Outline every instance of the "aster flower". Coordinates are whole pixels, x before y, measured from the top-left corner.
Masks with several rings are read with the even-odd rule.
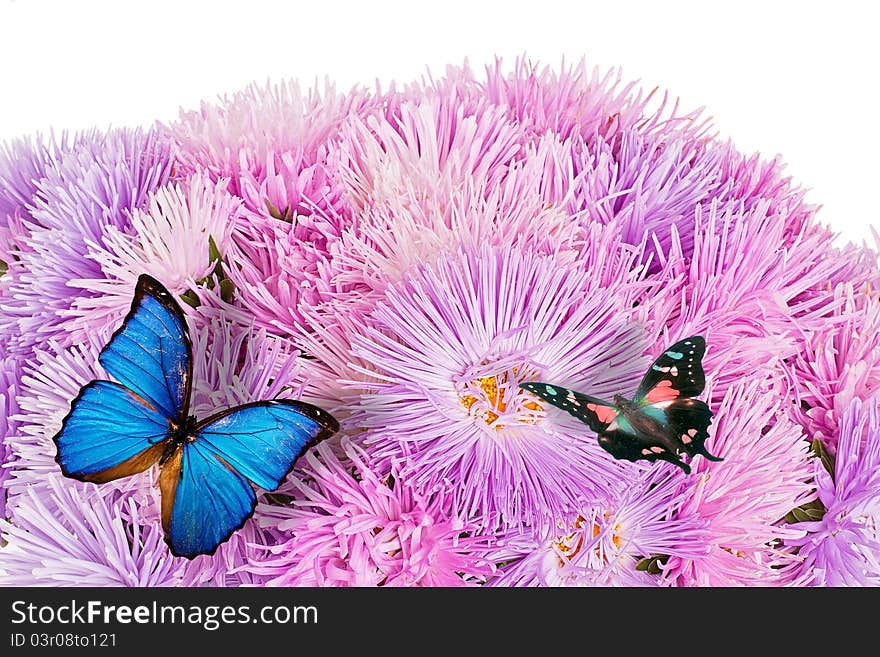
[[[184,559],[170,557],[164,542],[161,527],[154,523],[143,523],[138,505],[131,500],[120,499],[114,492],[105,493],[95,487],[64,480],[60,476],[48,475],[41,490],[31,489],[23,493],[10,522],[0,519],[0,533],[6,543],[0,568],[0,584],[7,586],[173,586],[180,584]]]
[[[825,252],[826,240],[821,234],[804,234],[788,247],[783,245],[784,223],[781,217],[769,214],[768,202],[759,203],[750,211],[713,202],[706,210],[699,206],[695,214],[694,248],[692,257],[684,256],[676,230],[672,231],[672,247],[668,256],[661,257],[661,271],[652,279],[655,283],[645,294],[644,317],[658,336],[658,348],[667,344],[670,336],[703,334],[709,345],[703,364],[707,372],[713,372],[713,391],[719,401],[730,385],[762,369],[773,368],[779,376],[786,376],[785,362],[796,356],[803,335],[828,327],[828,314],[837,314],[841,301],[807,294],[823,285],[840,267],[840,259],[813,255]]]
[[[20,261],[0,300],[0,330],[16,336],[24,349],[52,337],[65,341],[67,334],[58,330],[59,319],[76,297],[95,295],[90,290],[78,288],[70,281],[99,277],[102,273],[94,255],[104,247],[103,238],[108,225],[124,230],[128,227],[131,210],[143,206],[149,193],[167,182],[171,169],[170,145],[157,133],[138,130],[118,130],[102,135],[95,133],[90,138],[75,141],[76,148],[59,154],[55,166],[47,168],[37,186],[30,210],[33,220],[25,222],[30,232],[20,253]]]
[[[305,93],[295,81],[267,87],[251,86],[216,105],[203,104],[201,111],[184,113],[169,129],[179,143],[181,173],[203,172],[213,180],[229,179],[229,192],[242,198],[247,217],[237,223],[228,257],[233,266],[227,272],[236,287],[240,304],[251,309],[261,326],[295,334],[300,296],[313,294],[310,283],[317,275],[316,266],[326,255],[328,246],[352,221],[347,199],[343,198],[332,142],[349,117],[374,112],[382,101],[360,90],[341,95],[328,85],[323,94],[314,89]]]
[[[5,226],[9,219],[16,216],[29,217],[29,208],[37,191],[38,184],[45,174],[46,170],[55,167],[60,153],[68,152],[94,136],[93,132],[75,136],[72,144],[68,144],[68,135],[64,132],[58,140],[53,137],[46,139],[39,136],[16,139],[0,144],[0,227]]]
[[[343,438],[340,458],[329,444],[322,442],[300,460],[295,473],[282,493],[292,498],[291,503],[280,505],[263,502],[257,510],[261,523],[275,527],[287,536],[286,541],[268,549],[264,555],[252,559],[247,570],[270,578],[268,585],[407,586],[456,586],[480,584],[493,574],[493,567],[484,557],[489,541],[475,535],[476,525],[456,516],[446,492],[418,493],[392,475],[381,477],[363,452]]]
[[[634,128],[627,131],[615,133],[609,140],[601,139],[576,151],[575,171],[584,173],[577,186],[577,199],[591,220],[606,223],[616,218],[622,225],[624,240],[632,244],[639,244],[646,235],[652,237],[647,255],[653,254],[655,248],[669,250],[672,227],[676,227],[681,250],[688,258],[693,251],[694,237],[694,214],[698,205],[712,198],[721,185],[723,151],[713,141],[696,139],[691,135],[646,135]]]
[[[815,473],[819,499],[825,511],[820,521],[797,523],[794,527],[808,532],[802,537],[789,539],[786,544],[797,547],[803,573],[813,578],[813,586],[880,586],[880,418],[876,401],[866,402],[854,398],[849,403],[841,419],[833,474],[826,470],[819,459],[814,459]]]
[[[812,469],[811,456],[801,428],[788,416],[788,407],[777,380],[771,375],[748,379],[730,388],[714,412],[707,449],[725,460],[717,463],[697,458],[692,465],[692,475],[683,479],[678,494],[683,503],[672,515],[672,519],[702,522],[708,533],[705,555],[697,557],[670,557],[662,567],[663,578],[673,585],[719,586],[804,584],[804,579],[798,571],[798,557],[786,545],[804,535],[803,530],[782,524],[782,518],[792,509],[808,501],[812,494]]]
[[[700,110],[679,114],[677,101],[670,103],[667,93],[655,99],[656,88],[645,95],[636,82],[624,83],[621,69],[600,70],[597,66],[589,70],[584,59],[569,68],[563,63],[560,67],[538,66],[523,58],[516,58],[512,71],[507,72],[500,59],[486,70],[486,82],[477,86],[477,91],[493,103],[504,107],[515,120],[530,126],[531,130],[539,134],[551,132],[564,139],[578,135],[588,140],[594,136],[605,137],[636,126],[645,133],[674,131],[679,128],[694,130],[695,135],[700,135],[707,121],[700,121]],[[455,70],[448,77],[454,79]]]
[[[74,287],[90,291],[92,295],[74,298],[69,311],[61,312],[65,319],[59,326],[76,342],[96,336],[101,343],[109,339],[108,327],[114,327],[117,319],[125,315],[131,304],[132,292],[140,275],[147,272],[172,290],[196,290],[195,282],[209,280],[229,247],[233,226],[240,213],[241,201],[227,193],[224,182],[216,184],[196,174],[185,182],[163,187],[149,195],[144,209],[134,209],[125,231],[111,225],[105,227],[101,248],[95,248],[93,258],[101,267],[100,275],[92,278],[71,279],[70,284]]]
[[[481,516],[490,528],[551,523],[582,505],[582,500],[612,486],[619,465],[586,436],[583,424],[574,419],[548,420],[538,399],[518,387],[520,382],[531,380],[552,381],[609,398],[623,386],[635,387],[643,370],[644,331],[631,316],[633,289],[624,280],[603,289],[588,271],[561,263],[552,257],[486,248],[441,258],[433,268],[421,267],[389,290],[370,318],[374,324],[352,338],[353,353],[371,364],[378,382],[370,385],[373,394],[363,395],[353,414],[353,423],[370,431],[363,437],[380,463],[399,463],[401,476],[422,491],[447,480],[454,486],[455,508],[465,515]]]
[[[675,467],[663,464],[645,470],[633,469],[626,488],[603,501],[601,505],[588,507],[573,516],[549,538],[538,540],[527,534],[499,540],[498,559],[505,563],[491,582],[492,586],[657,586],[664,582],[656,574],[668,557],[699,558],[707,554],[709,534],[702,521],[693,518],[677,519],[671,518],[683,502],[680,492],[683,476]]]
[[[835,298],[843,303],[838,318],[828,322],[827,329],[804,338],[802,349],[794,359],[792,376],[797,385],[800,419],[807,430],[809,439],[820,438],[833,455],[836,449],[836,440],[843,416],[850,408],[854,399],[866,400],[876,397],[880,391],[880,306],[874,293],[855,292],[851,284],[841,284],[834,291]]]
[[[12,454],[9,445],[10,437],[14,435],[17,429],[17,422],[14,418],[18,411],[16,395],[18,391],[19,367],[15,359],[8,356],[0,359],[0,518],[4,518],[6,514],[6,481],[9,477]]]
[[[500,108],[484,103],[470,111],[450,98],[430,98],[402,103],[392,117],[368,116],[365,120],[353,119],[342,131],[339,145],[341,177],[353,206],[360,211],[371,203],[403,195],[416,195],[415,203],[425,198],[446,198],[460,185],[462,180],[473,179],[490,190],[503,179],[509,166],[522,157],[525,144],[532,140],[521,126],[508,120]]]
[[[614,227],[604,235],[586,233],[563,207],[568,203],[565,195],[552,204],[547,202],[546,175],[556,162],[570,156],[567,145],[546,138],[535,148],[526,145],[524,160],[511,164],[497,184],[467,176],[449,195],[435,196],[413,185],[405,192],[373,200],[360,216],[357,229],[346,231],[331,248],[329,259],[319,267],[320,275],[314,283],[319,292],[317,305],[304,298],[302,312],[308,322],[326,324],[344,312],[357,312],[352,306],[370,309],[386,286],[399,282],[406,272],[420,264],[429,264],[442,255],[485,245],[512,246],[542,254],[555,254],[564,259],[577,260],[583,243],[590,239],[613,239]],[[612,260],[620,250],[610,249],[609,255]]]
[[[178,144],[180,173],[184,175],[203,171],[215,182],[228,177],[230,193],[242,198],[246,207],[255,214],[267,217],[275,215],[288,221],[310,215],[317,209],[337,215],[342,206],[337,207],[339,194],[328,147],[342,126],[351,116],[369,114],[381,106],[383,99],[354,88],[347,94],[338,93],[328,82],[322,93],[318,88],[303,90],[298,82],[290,80],[274,85],[261,86],[253,84],[231,96],[224,96],[218,104],[202,103],[200,110],[182,113],[180,120],[166,127]]]

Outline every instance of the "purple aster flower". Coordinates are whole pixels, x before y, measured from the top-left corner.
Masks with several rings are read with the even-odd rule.
[[[361,384],[373,392],[362,396],[353,413],[352,424],[369,430],[364,439],[381,463],[399,463],[401,477],[423,492],[443,481],[452,483],[457,511],[482,518],[488,528],[551,524],[581,506],[584,499],[611,488],[623,464],[608,457],[577,420],[557,413],[548,418],[539,400],[519,387],[520,382],[534,380],[551,381],[608,399],[622,389],[635,388],[644,369],[644,328],[633,318],[632,307],[636,287],[623,277],[613,286],[603,287],[591,272],[550,257],[510,250],[485,248],[442,257],[434,267],[420,267],[389,291],[370,317],[373,324],[352,337],[352,352],[371,364],[374,381]]]
[[[60,313],[65,317],[60,326],[73,341],[79,342],[90,337],[103,344],[130,307],[133,290],[140,274],[147,273],[155,277],[170,289],[183,291],[196,288],[196,282],[211,278],[218,261],[228,250],[235,221],[239,218],[241,201],[228,193],[223,182],[216,184],[197,175],[184,182],[163,187],[150,195],[143,209],[135,209],[125,230],[109,225],[104,228],[103,249],[91,256],[101,267],[100,274],[91,278],[71,279],[70,284],[93,294],[72,299],[70,310]]]
[[[71,281],[101,277],[101,268],[94,255],[105,249],[104,236],[108,226],[127,231],[132,210],[144,205],[150,193],[167,182],[171,169],[170,143],[157,133],[138,130],[118,130],[102,135],[95,133],[87,139],[77,140],[71,150],[60,153],[38,182],[30,210],[33,220],[25,222],[30,232],[20,253],[20,260],[0,299],[0,330],[15,336],[25,350],[52,337],[66,341],[67,334],[57,329],[62,316],[76,297],[96,295],[90,290],[76,287]]]
[[[692,559],[703,557],[708,551],[709,533],[700,519],[672,517],[683,502],[680,493],[684,476],[675,466],[659,465],[643,471],[634,469],[625,489],[611,496],[600,505],[586,508],[571,518],[554,536],[540,540],[529,534],[499,540],[500,547],[496,558],[505,563],[491,582],[492,586],[654,586],[663,584],[665,579],[657,573],[670,556]]]
[[[682,479],[679,495],[682,503],[670,518],[702,523],[707,531],[705,555],[697,557],[670,557],[663,567],[663,577],[672,584],[682,586],[718,586],[804,584],[804,578],[798,571],[798,556],[783,544],[803,536],[804,532],[781,522],[787,513],[808,500],[812,494],[811,482],[813,473],[810,453],[801,428],[788,414],[788,403],[782,393],[783,387],[771,373],[760,377],[753,376],[729,388],[721,403],[715,408],[707,449],[725,460],[717,463],[697,458],[692,465],[692,474]]]
[[[140,506],[131,499],[124,499],[113,493],[49,474],[40,489],[28,489],[20,498],[10,521],[0,520],[0,531],[5,542],[0,570],[0,585],[9,586],[177,586],[181,581],[185,559],[171,557],[164,542],[161,527],[154,522],[144,522]]]
[[[814,459],[815,473],[819,499],[826,511],[820,521],[798,523],[792,526],[807,531],[804,537],[788,539],[785,543],[798,548],[798,556],[802,561],[802,571],[813,578],[813,584],[819,586],[880,586],[880,417],[876,401],[864,402],[858,399],[852,399],[841,419],[833,475],[826,471],[819,458]]]
[[[7,356],[0,359],[0,518],[6,517],[6,481],[9,477],[12,454],[9,444],[10,437],[16,433],[18,424],[15,418],[18,412],[17,398],[19,378],[19,366],[17,360]],[[3,348],[3,344],[0,340],[0,348]]]
[[[646,135],[634,128],[580,147],[575,158],[575,172],[584,172],[577,185],[577,199],[589,220],[607,223],[615,218],[622,224],[624,241],[638,245],[646,236],[652,236],[646,255],[655,254],[658,248],[668,253],[671,242],[672,230],[675,226],[682,253],[689,257],[693,250],[694,238],[694,214],[698,205],[710,199],[721,185],[723,150],[714,142],[695,138],[693,134]],[[658,267],[655,255],[654,270]]]
[[[39,137],[17,139],[0,144],[0,227],[4,226],[11,217],[30,218],[30,209],[40,181],[48,170],[57,167],[58,159],[61,153],[69,152],[95,136],[95,132],[78,135],[73,138],[73,143],[68,144],[68,135],[63,133],[58,141],[53,137],[46,139]]]
[[[323,442],[302,458],[283,493],[293,499],[287,504],[263,503],[257,508],[261,523],[276,528],[287,536],[287,540],[267,549],[264,555],[252,558],[248,570],[269,578],[268,585],[347,586],[458,586],[480,584],[492,575],[494,568],[485,557],[488,539],[476,535],[477,524],[460,519],[454,512],[448,494],[442,491],[419,494],[392,474],[381,476],[362,451],[343,438],[340,458],[329,443]]]

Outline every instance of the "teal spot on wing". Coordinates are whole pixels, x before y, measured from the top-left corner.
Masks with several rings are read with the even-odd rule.
[[[671,358],[677,360],[682,359],[684,355],[683,353],[671,351],[666,351],[665,353]]]
[[[664,410],[648,405],[641,407],[641,412],[658,421],[665,425],[667,423],[667,419]]]
[[[629,421],[621,414],[619,414],[616,419],[617,424],[619,430],[629,434],[636,435],[636,433]]]
[[[663,370],[664,369],[656,365],[652,365],[652,370],[658,371],[662,372]]]

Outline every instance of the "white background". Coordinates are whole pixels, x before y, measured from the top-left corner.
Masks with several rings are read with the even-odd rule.
[[[730,2],[604,0],[600,2],[543,0],[498,2],[450,0],[435,3],[311,1],[307,3],[256,0],[201,2],[186,0],[145,2],[0,0],[0,141],[35,132],[142,124],[173,119],[181,107],[188,109],[253,82],[295,77],[307,84],[327,76],[342,89],[375,82],[408,81],[468,59],[476,70],[500,57],[509,65],[519,54],[543,65],[584,58],[603,69],[621,66],[625,80],[640,80],[645,89],[659,86],[680,97],[684,108],[705,107],[723,138],[730,137],[742,151],[783,156],[794,179],[810,190],[807,199],[823,205],[818,217],[840,233],[839,241],[873,241],[868,226],[880,227],[878,80],[880,13],[867,2],[783,2],[776,0]]]

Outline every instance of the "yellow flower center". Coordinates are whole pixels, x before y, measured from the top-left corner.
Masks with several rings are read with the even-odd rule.
[[[543,409],[534,396],[518,387],[520,382],[533,379],[534,377],[525,378],[518,374],[520,368],[514,367],[509,370],[496,374],[476,378],[464,384],[459,392],[460,401],[470,415],[483,419],[485,423],[497,430],[503,428],[504,424],[501,420],[532,424],[536,424]]]
[[[560,553],[570,561],[576,557],[583,547],[586,533],[585,528],[587,520],[579,514],[572,525],[574,531],[564,536],[559,536],[554,543]],[[619,549],[621,545],[620,524],[615,524],[611,537],[611,541],[615,548]],[[602,530],[598,522],[594,521],[589,529],[592,539],[598,538]],[[609,558],[602,551],[599,544],[595,543],[593,549],[595,555],[607,563]],[[610,516],[606,511],[603,519],[608,520]],[[564,565],[560,560],[560,566]]]

